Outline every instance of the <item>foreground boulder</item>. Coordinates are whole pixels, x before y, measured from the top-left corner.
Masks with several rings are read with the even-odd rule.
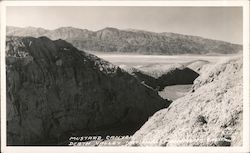
[[[66,144],[70,136],[97,135],[129,135],[134,133],[152,114],[161,109],[168,106],[169,102],[159,97],[157,93],[139,82],[136,78],[117,67],[97,57],[78,50],[65,41],[61,40],[52,41],[45,37],[36,38],[28,37],[7,37],[6,48],[6,64],[7,86],[6,90],[7,94],[7,145],[51,145]]]
[[[210,68],[194,81],[193,91],[185,96],[174,101],[168,108],[160,110],[151,117],[133,136],[129,144],[133,146],[151,146],[149,145],[158,146],[241,146],[243,139],[242,133],[243,129],[243,122],[242,118],[243,108],[243,91],[242,83],[243,85],[242,57],[231,59],[219,63]]]

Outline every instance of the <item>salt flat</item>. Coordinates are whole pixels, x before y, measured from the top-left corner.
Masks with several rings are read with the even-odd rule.
[[[107,54],[95,53],[95,55],[116,65],[122,65],[122,64],[130,66],[137,66],[153,64],[176,64],[180,63],[182,64],[187,63],[198,60],[204,60],[214,63],[223,59],[225,59],[225,57],[231,57],[235,55],[218,55],[214,56],[204,55],[144,55],[124,54]]]

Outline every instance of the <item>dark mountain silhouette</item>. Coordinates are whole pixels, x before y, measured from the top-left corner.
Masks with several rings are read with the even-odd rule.
[[[189,68],[185,67],[181,68],[176,68],[172,70],[165,74],[164,74],[158,78],[157,77],[157,82],[159,86],[159,90],[161,91],[162,90],[167,86],[174,85],[180,85],[193,84],[194,80],[199,76],[199,74]]]
[[[63,40],[57,40],[53,41],[45,37],[34,38],[32,37],[7,37],[6,47],[7,109],[7,145],[50,145],[67,144],[70,136],[99,135],[128,135],[132,134],[141,127],[144,122],[155,112],[169,105],[169,101],[163,99],[153,90],[140,83],[136,78],[128,73],[123,71],[118,67],[95,56],[78,50],[70,44]]]
[[[207,39],[201,37],[185,35],[173,33],[158,33],[139,30],[121,30],[114,28],[108,27],[98,31],[90,31],[86,29],[81,29],[70,27],[63,27],[53,30],[48,30],[40,28],[29,27],[25,28],[11,27],[7,27],[7,35],[12,36],[34,36],[32,37],[46,36],[54,40],[59,39],[63,39],[73,44],[76,48],[90,51],[111,52],[133,53],[142,54],[163,54],[167,55],[180,54],[228,54],[237,53],[242,50],[242,45],[234,44],[222,41]]]
[[[189,68],[182,65],[171,66],[168,70],[166,70],[160,74],[156,77],[153,73],[154,72],[146,71],[123,65],[120,66],[120,67],[127,72],[131,74],[136,77],[139,81],[157,91],[161,91],[167,86],[176,85],[180,85],[193,84],[193,82],[199,75],[198,73]]]

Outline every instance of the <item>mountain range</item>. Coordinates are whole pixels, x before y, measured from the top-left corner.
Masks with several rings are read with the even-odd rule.
[[[18,27],[8,26],[7,29],[7,36],[29,36],[36,37],[45,36],[53,40],[61,39],[65,40],[70,43],[75,47],[81,50],[89,51],[106,52],[126,53],[143,54],[173,55],[184,54],[200,54],[204,55],[211,54],[232,54],[237,53],[242,50],[242,45],[216,40],[208,39],[197,36],[193,36],[166,32],[158,33],[140,30],[128,29],[130,30],[122,30],[110,27],[105,28],[97,31],[91,31],[86,29],[82,29],[71,27],[61,27],[57,29],[53,30],[49,30],[41,28],[29,27],[22,28]]]

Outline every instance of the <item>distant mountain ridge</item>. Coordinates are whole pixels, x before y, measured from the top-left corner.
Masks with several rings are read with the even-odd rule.
[[[110,27],[105,28],[97,31],[91,31],[86,29],[82,29],[71,27],[61,27],[54,30],[49,30],[41,28],[29,27],[24,28],[8,26],[7,29],[7,36],[28,36],[37,37],[44,36],[48,37],[53,40],[59,39],[63,39],[71,43],[79,49],[88,51],[111,52],[133,53],[140,54],[162,54],[166,55],[183,54],[230,54],[237,53],[242,50],[242,45],[216,40],[208,39],[197,36],[184,35],[180,34],[163,32],[164,33],[158,33],[140,30],[128,29],[130,30],[122,30]]]

